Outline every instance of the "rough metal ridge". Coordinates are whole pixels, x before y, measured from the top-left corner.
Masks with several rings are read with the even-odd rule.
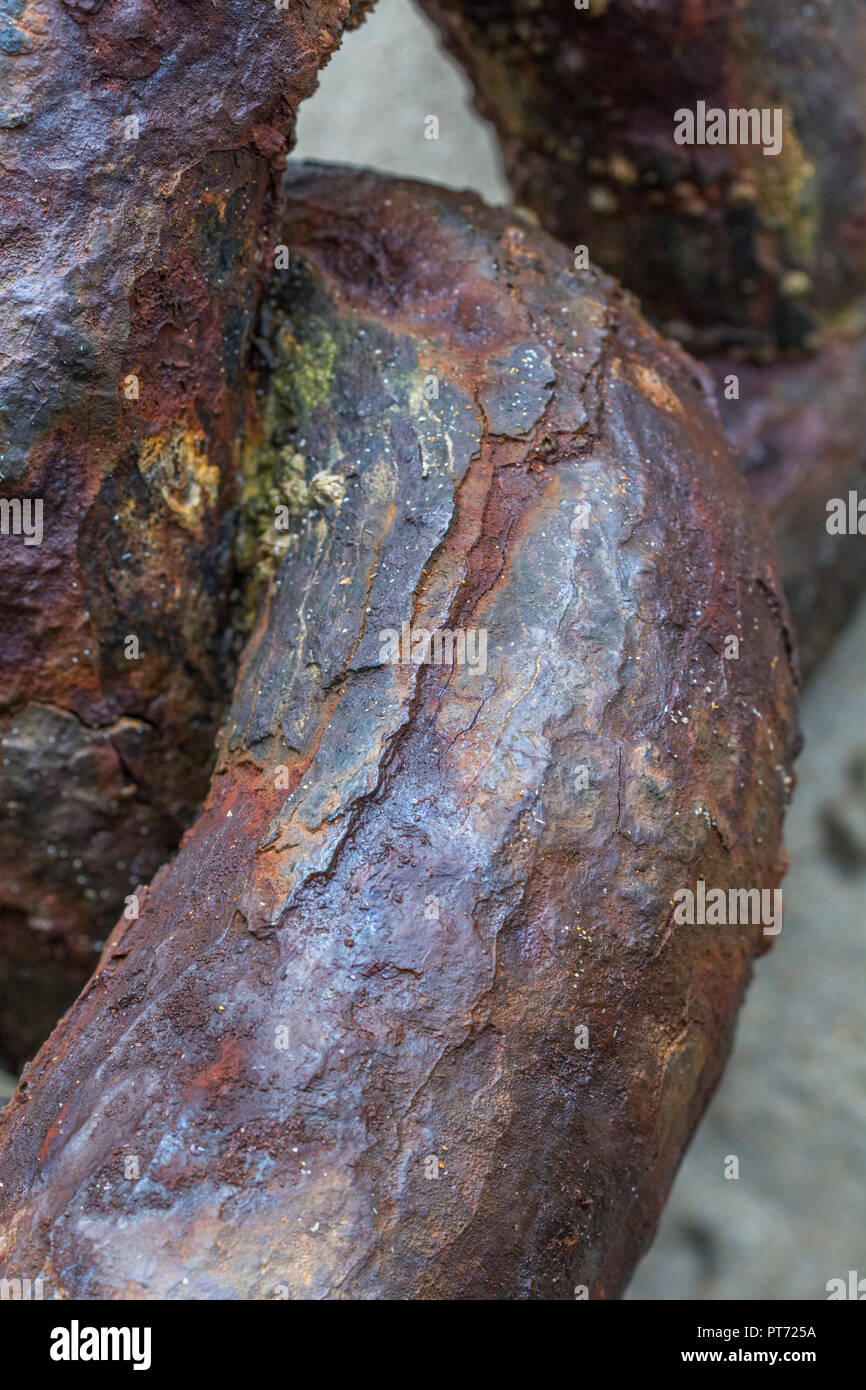
[[[270,443],[303,456],[307,480],[324,470],[342,480],[343,497],[300,516],[245,654],[207,805],[172,863],[157,874],[137,920],[118,923],[92,980],[38,1055],[2,1120],[0,1258],[7,1273],[21,1267],[60,1297],[567,1299],[584,1283],[593,1298],[615,1297],[652,1234],[680,1156],[722,1069],[752,959],[768,942],[760,927],[676,926],[671,901],[681,886],[775,887],[784,869],[781,824],[797,739],[789,639],[769,528],[750,501],[711,406],[702,369],[647,327],[618,286],[596,271],[576,274],[564,249],[507,210],[489,211],[473,197],[356,172],[303,167],[291,176],[280,237],[294,252],[272,295],[273,355],[319,365],[284,385]],[[416,629],[487,630],[487,667],[383,662],[380,635],[406,622]],[[739,660],[724,657],[727,636],[740,636]]]
[[[105,937],[127,894],[165,860],[206,793],[215,733],[230,683],[227,624],[238,431],[245,411],[244,361],[264,275],[261,246],[271,224],[274,196],[297,105],[315,86],[318,71],[365,4],[326,0],[279,9],[264,0],[61,0],[7,0],[0,18],[0,159],[4,171],[0,196],[0,497],[43,499],[44,539],[28,547],[14,534],[0,536],[0,803],[6,811],[0,837],[0,1057],[12,1067],[31,1055],[56,1018],[55,993],[33,987],[51,971],[85,980],[95,961],[92,941]],[[138,637],[142,659],[127,659],[128,635]]]

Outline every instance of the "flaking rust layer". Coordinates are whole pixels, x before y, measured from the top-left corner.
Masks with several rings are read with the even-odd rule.
[[[0,498],[42,500],[43,536],[38,546],[13,533],[0,535],[0,948],[0,1061],[14,1068],[30,1057],[94,966],[93,941],[105,938],[126,897],[169,856],[207,791],[214,739],[231,680],[227,635],[238,431],[246,415],[244,364],[262,280],[261,238],[267,238],[281,163],[299,101],[313,90],[318,72],[365,4],[339,0],[287,5],[199,0],[107,4],[102,0],[10,0],[0,30],[3,279],[0,310]]]
[[[785,867],[780,832],[797,739],[790,646],[770,531],[748,498],[696,364],[649,329],[614,283],[596,271],[574,274],[569,253],[508,210],[488,211],[474,197],[357,172],[302,166],[290,174],[282,233],[293,262],[272,289],[273,357],[319,364],[282,380],[268,445],[345,484],[298,519],[245,654],[210,794],[174,861],[157,875],[137,920],[118,923],[93,979],[35,1059],[1,1122],[0,1269],[40,1274],[59,1297],[526,1300],[616,1297],[650,1238],[682,1152],[720,1074],[753,957],[770,942],[760,926],[680,926],[672,915],[678,888],[775,888]],[[486,633],[486,663],[421,665],[383,660],[382,635],[402,627]]]

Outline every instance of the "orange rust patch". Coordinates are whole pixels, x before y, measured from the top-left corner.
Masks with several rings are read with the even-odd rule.
[[[662,379],[655,370],[637,362],[628,362],[625,367],[629,379],[636,388],[657,407],[671,414],[682,414],[683,408],[681,401],[667,382]],[[621,363],[615,362],[613,366],[613,376],[619,376]]]
[[[232,1037],[224,1039],[218,1058],[193,1078],[192,1084],[195,1089],[215,1095],[223,1094],[242,1078],[244,1049],[240,1040]]]

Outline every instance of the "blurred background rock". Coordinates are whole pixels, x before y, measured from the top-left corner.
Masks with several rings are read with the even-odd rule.
[[[827,1281],[855,1269],[866,1277],[866,1064],[862,1047],[866,965],[866,605],[804,695],[803,724],[807,740],[786,836],[792,866],[784,885],[785,926],[772,951],[758,963],[726,1075],[684,1161],[655,1244],[636,1272],[626,1297],[637,1299],[825,1299]],[[356,164],[476,191],[495,204],[510,200],[495,139],[474,111],[467,81],[443,51],[436,32],[408,0],[381,0],[358,34],[350,34],[323,74],[318,94],[300,110],[296,156]],[[728,1155],[739,1159],[739,1179],[723,1177]],[[425,119],[438,117],[439,140],[425,139]]]

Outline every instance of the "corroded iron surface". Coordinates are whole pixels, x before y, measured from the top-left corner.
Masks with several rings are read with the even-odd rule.
[[[735,346],[761,359],[780,350],[803,349],[825,314],[844,308],[866,283],[866,9],[856,0],[607,0],[539,5],[533,0],[421,0],[455,57],[468,69],[480,110],[496,124],[515,195],[538,213],[544,226],[568,244],[586,243],[591,257],[636,292],[651,320],[671,327],[701,354]],[[781,112],[781,149],[765,156],[763,143],[676,143],[675,116],[680,109],[697,113],[699,101],[709,110]]]
[[[257,532],[273,567],[261,618],[246,650],[208,801],[173,862],[158,873],[136,919],[117,924],[92,980],[33,1062],[1,1123],[0,1268],[25,1270],[61,1297],[548,1299],[615,1296],[651,1236],[679,1158],[720,1073],[753,957],[769,942],[759,926],[678,926],[672,901],[682,887],[775,888],[784,869],[781,823],[797,739],[789,638],[769,529],[749,500],[696,364],[649,329],[614,283],[592,270],[577,276],[564,249],[508,211],[489,211],[472,197],[354,172],[303,167],[292,174],[281,237],[292,250],[291,268],[275,276],[266,355],[275,363],[256,450],[276,496],[293,498],[291,539]],[[404,623],[410,632],[474,634],[475,662],[389,660]]]
[[[296,107],[315,86],[317,72],[364,5],[341,0],[288,5],[201,0],[106,4],[101,0],[14,0],[4,7],[0,61],[4,90],[0,119],[2,282],[0,301],[0,498],[42,502],[42,543],[0,534],[0,801],[5,813],[0,836],[0,1060],[13,1067],[31,1055],[58,1017],[54,990],[41,1000],[35,976],[79,972],[80,986],[95,963],[92,941],[106,935],[126,897],[168,857],[205,794],[228,680],[227,622],[238,429],[244,417],[243,366],[257,299],[276,183]]]
[[[866,585],[866,570],[856,536],[834,538],[826,532],[827,500],[864,487],[864,293],[866,283],[866,10],[858,0],[827,4],[791,0],[589,0],[588,6],[536,5],[530,0],[421,0],[474,82],[478,106],[496,125],[515,192],[567,246],[587,245],[592,258],[640,295],[643,311],[696,351],[707,354],[721,391],[732,373],[738,377],[738,399],[720,398],[724,421],[755,495],[769,508],[778,537],[784,586],[791,606],[804,673],[811,673],[844,625]],[[779,112],[780,152],[765,156],[763,144],[677,144],[676,112],[705,110]]]

